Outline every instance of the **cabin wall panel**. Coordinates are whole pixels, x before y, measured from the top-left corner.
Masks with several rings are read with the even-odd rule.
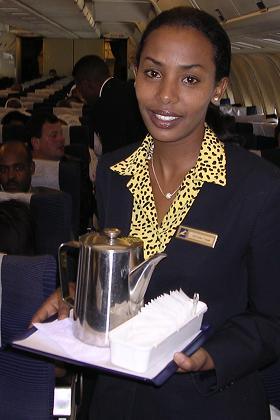
[[[268,114],[272,114],[275,108],[279,109],[280,101],[277,107],[277,103],[279,100],[280,92],[279,85],[279,81],[280,73],[277,74],[277,69],[273,63],[270,59],[269,55],[260,54],[252,56],[252,61],[258,77],[258,83],[261,88],[262,95],[265,103],[265,112]]]
[[[43,39],[43,74],[48,75],[50,69],[54,68],[59,76],[66,75],[64,76],[71,75],[73,66],[73,40],[69,39],[63,39],[53,38],[49,39]]]
[[[105,57],[104,39],[78,39],[73,41],[73,64],[74,64],[82,57],[86,55],[95,54],[99,56],[104,59]]]
[[[172,0],[172,5],[170,4],[170,0],[160,0],[156,2],[156,3],[160,10],[162,10],[162,11],[170,9],[171,7],[184,6],[192,6],[191,2],[187,0]]]
[[[254,105],[261,107],[265,113],[269,114],[273,113],[275,109],[280,113],[280,86],[279,82],[280,76],[280,54],[234,54],[232,62],[232,68],[230,77],[231,81],[232,90],[234,94],[235,103],[240,103],[245,106]]]
[[[254,100],[252,96],[252,90],[251,71],[250,67],[242,55],[238,56],[235,56],[232,62],[231,71],[232,75],[231,76],[231,81],[234,93],[234,78],[237,82],[239,87],[239,93],[240,97],[235,97],[235,103],[241,103],[242,105],[249,106],[254,105]]]

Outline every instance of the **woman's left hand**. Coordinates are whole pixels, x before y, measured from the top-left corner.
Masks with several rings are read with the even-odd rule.
[[[210,370],[215,368],[214,362],[212,358],[208,352],[205,349],[201,348],[194,353],[189,357],[182,353],[181,352],[175,353],[174,358],[175,363],[179,366],[177,372],[181,372],[183,373],[195,371],[203,371]]]

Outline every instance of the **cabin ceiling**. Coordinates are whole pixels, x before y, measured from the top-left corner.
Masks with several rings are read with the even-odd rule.
[[[171,7],[181,5],[188,5],[205,10],[219,19],[228,32],[232,42],[233,52],[267,52],[280,51],[280,0],[265,0],[261,2],[249,0],[131,0],[0,0],[0,22],[3,31],[7,30],[20,36],[41,36],[49,38],[97,38],[101,36],[111,38],[121,37],[133,39],[137,42],[147,21],[160,12]]]

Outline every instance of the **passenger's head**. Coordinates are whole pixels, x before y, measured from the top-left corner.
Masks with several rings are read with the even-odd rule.
[[[0,229],[1,233],[0,238],[0,252],[15,255],[34,255],[34,232],[33,223],[29,207],[24,203],[14,200],[0,202]]]
[[[5,104],[5,108],[12,108],[16,109],[17,108],[22,108],[22,104],[19,98],[12,97],[8,99]]]
[[[56,77],[57,75],[56,69],[53,68],[49,70],[49,76],[52,77]]]
[[[27,126],[28,130],[28,133],[32,147],[33,158],[57,161],[61,159],[64,154],[64,145],[65,141],[60,120],[56,116],[52,114],[43,114],[37,113],[32,116]]]
[[[34,172],[35,168],[31,152],[25,144],[21,142],[8,142],[0,145],[0,182],[2,190],[13,193],[18,192],[28,192],[30,189],[32,176]]]
[[[136,92],[140,110],[146,126],[154,138],[170,141],[186,137],[195,132],[204,133],[204,125],[208,107],[211,102],[216,104],[222,96],[227,86],[230,67],[231,51],[229,37],[216,19],[203,11],[188,7],[178,7],[163,12],[150,22],[143,34],[137,54]]]
[[[100,89],[103,83],[110,75],[109,69],[107,65],[104,60],[100,57],[96,55],[88,55],[81,58],[75,65],[72,73],[75,80],[76,85],[80,93],[86,102],[90,104],[95,102],[99,95]]]
[[[25,126],[27,123],[29,119],[29,116],[22,113],[18,111],[10,111],[12,112],[8,112],[2,119],[1,122],[2,126],[15,125],[21,125]]]

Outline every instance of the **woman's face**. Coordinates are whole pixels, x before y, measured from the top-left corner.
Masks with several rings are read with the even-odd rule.
[[[186,141],[190,136],[195,139],[200,138],[204,128],[205,116],[210,101],[219,99],[222,95],[227,83],[227,78],[223,79],[217,84],[215,80],[214,48],[208,39],[196,29],[190,28],[173,27],[163,26],[150,34],[146,40],[141,56],[136,78],[136,92],[140,110],[145,123],[153,138],[159,141],[165,142]]]

